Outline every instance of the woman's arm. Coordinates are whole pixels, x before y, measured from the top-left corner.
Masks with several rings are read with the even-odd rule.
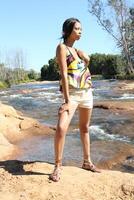
[[[80,58],[85,62],[86,66],[90,65],[89,64],[90,59],[88,55],[84,52],[80,50],[77,50],[77,52]]]
[[[68,84],[67,71],[66,55],[66,48],[64,44],[59,44],[56,50],[56,55],[58,64],[60,68],[60,70],[62,81],[62,87],[65,100],[65,103],[68,103],[69,101],[69,88]]]

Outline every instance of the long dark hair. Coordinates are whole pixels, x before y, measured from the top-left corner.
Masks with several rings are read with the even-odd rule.
[[[77,18],[69,18],[65,20],[62,27],[62,37],[61,38],[63,39],[64,43],[70,35],[73,29],[75,23],[77,22],[81,23],[80,22]]]

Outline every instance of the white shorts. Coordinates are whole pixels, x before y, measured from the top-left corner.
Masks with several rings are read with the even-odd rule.
[[[84,89],[71,89],[73,88],[69,89],[69,93],[70,99],[71,101],[78,104],[78,107],[87,108],[91,109],[92,107],[93,109],[93,96],[92,92],[93,90],[92,88]]]

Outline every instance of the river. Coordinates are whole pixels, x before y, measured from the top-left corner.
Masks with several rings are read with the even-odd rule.
[[[28,116],[36,119],[43,124],[56,125],[57,121],[57,113],[58,109],[62,102],[62,96],[59,90],[59,82],[41,82],[39,83],[30,83],[17,85],[13,85],[11,88],[1,91],[0,92],[0,101],[7,104],[12,105],[16,109],[23,112],[24,114]],[[93,159],[97,162],[101,160],[107,159],[107,157],[112,155],[116,153],[114,147],[109,150],[109,154],[107,156],[108,146],[102,150],[103,143],[118,145],[133,145],[134,141],[133,137],[129,137],[129,135],[118,134],[113,127],[115,125],[118,129],[121,124],[125,125],[129,122],[132,123],[131,119],[129,115],[119,115],[119,113],[113,113],[108,110],[106,110],[95,108],[93,111],[90,127],[91,144],[97,144],[96,151],[94,145],[91,151]],[[53,136],[51,135],[49,136],[39,136],[30,138],[26,141],[21,141],[18,145],[22,149],[21,154],[14,158],[16,159],[23,160],[37,160],[49,162],[53,162],[54,154],[53,149]],[[77,110],[71,122],[68,133],[66,137],[66,140],[64,152],[64,163],[71,164],[77,164],[80,162],[82,155],[82,149],[80,140],[80,136],[78,126],[78,113]],[[94,102],[101,100],[107,100],[134,101],[134,94],[130,93],[124,93],[114,89],[119,82],[116,80],[93,80],[93,88]],[[98,143],[102,143],[102,146],[98,148],[98,144]]]

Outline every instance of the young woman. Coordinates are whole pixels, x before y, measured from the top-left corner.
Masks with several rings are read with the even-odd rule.
[[[73,47],[75,41],[79,40],[81,36],[82,30],[81,24],[79,20],[75,18],[69,18],[63,23],[62,32],[63,43],[58,45],[56,51],[56,56],[58,64],[60,68],[61,78],[61,89],[63,96],[64,102],[59,109],[58,117],[59,115],[55,137],[55,165],[53,173],[50,175],[50,179],[54,181],[59,181],[61,174],[62,158],[65,139],[65,136],[71,120],[77,108],[79,109],[79,126],[82,144],[83,146],[83,163],[82,168],[88,170],[95,172],[101,172],[92,162],[90,156],[90,147],[89,128],[90,120],[93,106],[93,102],[91,76],[88,68],[89,60],[88,55],[84,52]]]

